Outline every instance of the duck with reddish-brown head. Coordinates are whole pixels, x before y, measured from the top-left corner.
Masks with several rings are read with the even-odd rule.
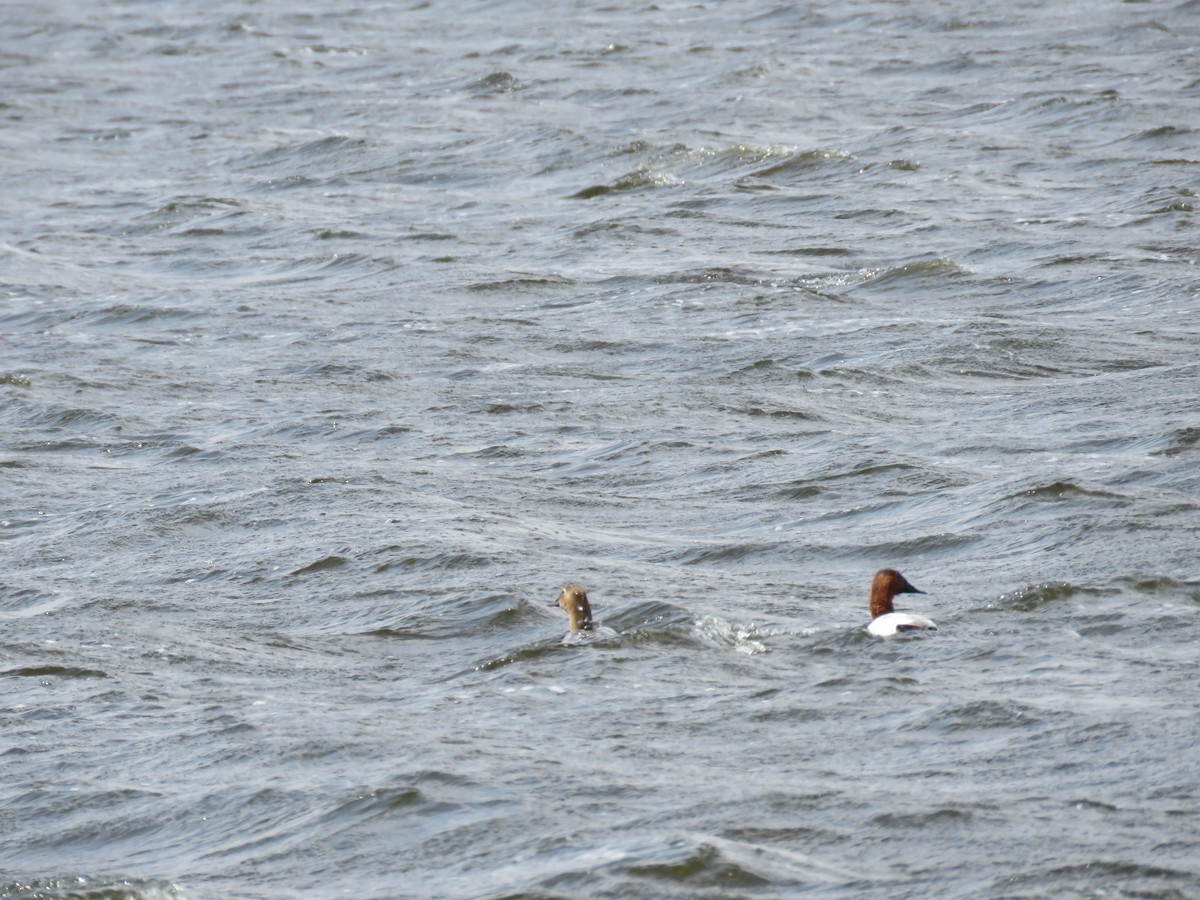
[[[870,596],[870,611],[872,618],[867,629],[872,635],[885,636],[918,631],[937,631],[937,626],[931,619],[918,615],[894,611],[893,598],[898,594],[905,593],[926,594],[915,587],[899,572],[893,569],[883,569],[875,574],[872,584]]]

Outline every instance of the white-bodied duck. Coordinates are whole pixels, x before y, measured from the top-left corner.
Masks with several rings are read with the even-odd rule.
[[[914,586],[899,572],[893,569],[882,569],[875,574],[872,584],[870,596],[870,611],[872,619],[867,628],[868,632],[877,636],[891,636],[896,634],[917,631],[937,631],[937,626],[932,620],[923,616],[894,611],[893,598],[898,594],[905,593],[926,594]]]

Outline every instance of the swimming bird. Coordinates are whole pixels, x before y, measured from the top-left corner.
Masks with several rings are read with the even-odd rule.
[[[925,594],[925,592],[916,588],[899,572],[893,569],[882,569],[875,574],[872,584],[870,596],[870,609],[872,620],[868,626],[868,632],[877,636],[888,636],[906,632],[928,630],[937,630],[936,624],[928,618],[918,615],[894,611],[893,600],[894,596],[901,593]]]
[[[556,600],[550,605],[556,605],[568,612],[569,632],[563,639],[563,644],[573,644],[582,643],[589,640],[613,637],[618,635],[613,629],[593,624],[591,609],[584,586],[578,583],[571,583],[564,587]]]

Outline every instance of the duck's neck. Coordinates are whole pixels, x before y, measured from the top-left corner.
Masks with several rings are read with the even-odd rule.
[[[578,601],[570,606],[567,610],[569,621],[570,631],[591,630],[593,626],[591,612],[590,608],[586,601]]]
[[[872,619],[888,613],[894,612],[893,599],[893,595],[882,585],[872,587],[870,599],[870,611]]]

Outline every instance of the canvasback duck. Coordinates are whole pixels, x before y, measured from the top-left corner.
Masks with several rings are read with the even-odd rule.
[[[916,631],[937,630],[936,624],[928,618],[918,615],[893,611],[893,596],[902,593],[924,594],[925,592],[916,588],[899,572],[893,569],[883,569],[875,574],[872,584],[870,596],[870,611],[872,618],[867,630],[874,636],[888,636],[906,632]]]
[[[556,600],[550,605],[556,605],[567,612],[570,630],[561,642],[565,644],[576,644],[598,639],[616,637],[617,633],[613,629],[593,624],[591,609],[584,586],[578,583],[571,583],[564,587]]]

